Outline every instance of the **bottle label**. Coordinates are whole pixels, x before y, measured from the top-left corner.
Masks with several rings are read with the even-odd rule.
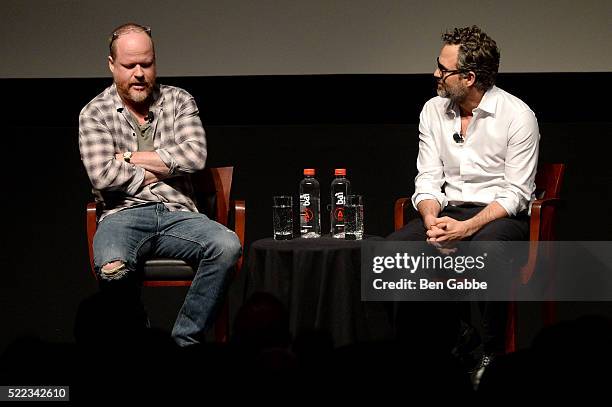
[[[335,208],[333,213],[334,219],[338,221],[340,223],[344,222],[344,208],[342,207],[338,207],[336,208]]]
[[[305,208],[303,211],[303,217],[305,222],[308,223],[309,223],[313,220],[314,216],[314,215],[311,209],[309,208]]]
[[[344,211],[345,199],[345,195],[343,191],[339,191],[334,194],[334,203],[333,216],[336,221],[340,224],[344,222]]]
[[[345,205],[345,197],[344,192],[340,191],[340,192],[335,193],[336,205]]]
[[[311,202],[310,195],[311,194],[301,194],[300,197],[300,205],[306,207],[310,206],[310,200]]]
[[[304,223],[303,227],[309,228],[313,226],[307,225],[313,220],[314,216],[313,212],[310,207],[311,205],[311,198],[310,194],[300,194],[301,215]]]

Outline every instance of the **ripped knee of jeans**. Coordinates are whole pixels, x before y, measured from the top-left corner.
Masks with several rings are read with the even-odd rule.
[[[119,280],[125,278],[127,275],[128,270],[124,262],[119,260],[117,261],[109,262],[102,267],[99,274],[101,279],[109,281],[114,280]]]

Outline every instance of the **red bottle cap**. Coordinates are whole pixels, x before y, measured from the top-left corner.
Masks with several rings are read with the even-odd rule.
[[[315,169],[304,169],[304,175],[308,175],[313,176],[315,175]]]
[[[334,173],[336,177],[337,176],[345,176],[346,174],[346,169],[335,169]]]

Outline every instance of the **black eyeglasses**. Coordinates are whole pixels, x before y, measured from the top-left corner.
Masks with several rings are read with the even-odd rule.
[[[471,71],[471,69],[460,69],[452,70],[448,69],[442,65],[439,61],[439,56],[437,59],[436,57],[438,71],[439,69],[440,73],[441,71],[442,77],[446,77],[452,75],[460,73],[465,73]]]

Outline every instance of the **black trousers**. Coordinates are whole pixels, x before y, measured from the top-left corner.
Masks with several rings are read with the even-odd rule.
[[[396,330],[399,336],[410,335],[414,329],[425,329],[437,335],[450,335],[459,333],[462,321],[466,322],[470,320],[471,303],[411,303],[407,302],[399,304],[396,317]],[[503,241],[519,241],[528,240],[529,234],[529,216],[523,213],[516,216],[497,219],[486,225],[468,240],[478,242],[481,246],[486,243],[486,250],[490,259],[500,265],[499,271],[505,273],[512,273],[512,262],[504,248]],[[490,354],[503,353],[505,348],[505,330],[507,319],[508,303],[499,301],[484,301],[477,304],[481,316],[479,329],[482,333],[482,343],[484,352]],[[423,241],[427,239],[426,230],[422,219],[415,211],[415,218],[404,227],[388,236],[386,240],[403,241]],[[446,216],[459,220],[466,220],[473,217],[482,210],[483,206],[447,206],[438,216]],[[454,339],[448,338],[448,345],[452,344]],[[441,343],[437,336],[433,343]],[[508,278],[514,277],[509,274]]]

